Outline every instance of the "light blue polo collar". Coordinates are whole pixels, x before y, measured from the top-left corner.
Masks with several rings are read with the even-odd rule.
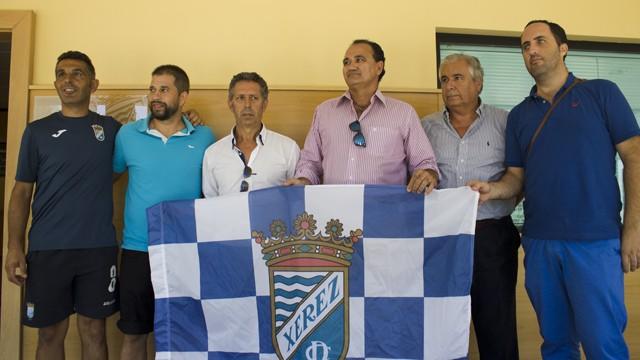
[[[148,115],[146,118],[139,120],[136,127],[137,131],[145,133],[149,130],[151,130],[149,127],[149,123],[151,119],[151,115]],[[182,115],[181,119],[186,127],[179,132],[186,134],[188,134],[187,135],[192,133],[195,129],[195,128],[191,123],[186,115]]]

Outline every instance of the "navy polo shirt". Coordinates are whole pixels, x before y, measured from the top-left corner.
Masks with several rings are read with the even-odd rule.
[[[66,117],[59,112],[28,124],[24,132],[20,149],[16,177],[17,181],[35,183],[35,191],[32,207],[32,223],[29,233],[29,251],[91,248],[113,246],[117,246],[113,224],[112,171],[111,165],[116,134],[121,125],[115,119],[90,112],[87,116],[79,118]]]
[[[526,152],[529,142],[550,105],[548,101],[536,95],[536,86],[529,95],[509,113],[506,131],[506,166],[523,168],[525,173],[524,192],[525,223],[523,231],[525,236],[540,239],[592,240],[616,238],[620,236],[621,223],[620,216],[621,205],[619,188],[615,175],[615,145],[640,134],[640,130],[631,108],[618,87],[611,81],[597,79],[577,84],[556,107],[539,135],[528,157]],[[556,98],[573,82],[574,76],[570,73],[565,84],[556,94]]]

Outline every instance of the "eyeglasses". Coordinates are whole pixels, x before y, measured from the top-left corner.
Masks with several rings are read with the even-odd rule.
[[[353,138],[353,143],[357,146],[362,147],[366,147],[366,141],[361,129],[360,121],[356,120],[352,122],[349,125],[350,130],[356,133]]]

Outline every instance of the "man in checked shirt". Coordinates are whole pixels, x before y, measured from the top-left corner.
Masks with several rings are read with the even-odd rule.
[[[406,185],[408,191],[427,194],[436,186],[439,176],[434,154],[428,139],[420,125],[419,119],[414,109],[408,104],[383,95],[377,87],[385,72],[384,68],[385,60],[383,49],[376,43],[368,40],[355,40],[347,50],[343,60],[343,74],[348,90],[340,97],[326,101],[316,108],[311,128],[308,134],[296,168],[295,177],[286,181],[285,185],[338,184],[389,184]]]
[[[505,131],[507,120],[507,111],[482,103],[479,96],[483,86],[483,70],[477,58],[462,54],[451,54],[440,63],[439,74],[443,98],[446,108],[442,111],[431,114],[423,119],[423,126],[433,145],[441,174],[439,188],[453,188],[463,186],[472,179],[480,179],[484,181],[494,181],[500,178],[505,171]],[[479,205],[475,236],[473,281],[471,291],[472,316],[481,359],[518,359],[518,350],[516,326],[515,290],[518,265],[519,234],[510,217],[516,203],[515,198],[504,200],[491,200]]]

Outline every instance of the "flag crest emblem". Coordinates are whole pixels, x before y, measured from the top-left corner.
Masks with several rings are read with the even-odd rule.
[[[289,236],[284,220],[274,220],[269,227],[270,237],[259,231],[252,231],[252,239],[262,247],[263,260],[269,268],[272,332],[272,341],[279,359],[344,359],[347,353],[349,341],[349,294],[348,290],[349,268],[354,250],[353,245],[361,239],[363,234],[361,229],[350,230],[348,236],[343,236],[343,224],[337,219],[329,219],[323,231],[317,231],[317,223],[313,215],[305,211],[295,218],[293,230]]]

